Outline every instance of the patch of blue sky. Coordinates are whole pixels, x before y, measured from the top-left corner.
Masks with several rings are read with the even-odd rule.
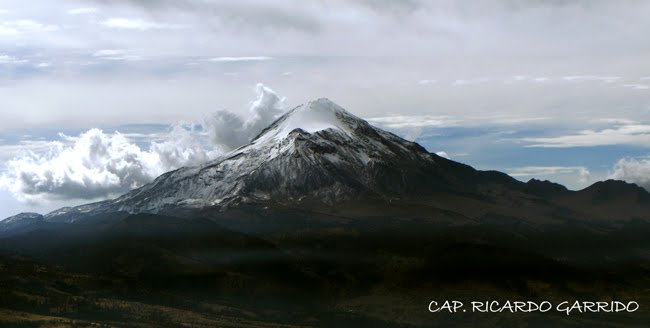
[[[585,167],[593,177],[589,180],[583,180],[576,171],[575,176],[569,176],[565,173],[537,175],[521,175],[516,178],[526,181],[531,178],[542,178],[565,184],[574,189],[581,188],[594,181],[607,178],[615,163],[622,158],[634,158],[647,156],[650,152],[646,147],[626,145],[613,145],[582,147],[552,148],[525,147],[529,144],[519,140],[528,137],[552,134],[548,129],[539,128],[531,129],[517,129],[504,134],[507,129],[494,127],[483,128],[469,127],[424,129],[416,141],[431,152],[444,151],[454,160],[468,164],[478,169],[487,170],[497,170],[508,172],[520,167]],[[393,131],[400,135],[407,135],[402,131]]]

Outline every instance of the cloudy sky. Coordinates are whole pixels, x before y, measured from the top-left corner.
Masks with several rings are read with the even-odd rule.
[[[167,170],[216,158],[249,138],[280,113],[312,98],[328,97],[359,116],[421,144],[431,151],[445,151],[451,158],[480,168],[502,170],[524,181],[534,177],[556,181],[577,190],[606,177],[624,179],[650,188],[650,5],[650,1],[567,0],[435,1],[405,0],[321,0],[317,1],[261,0],[138,0],[34,1],[0,0],[0,218],[22,211],[46,212],[59,207],[112,197],[144,183]]]

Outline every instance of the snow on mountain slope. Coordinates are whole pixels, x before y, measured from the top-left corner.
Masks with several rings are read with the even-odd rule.
[[[14,230],[18,230],[44,221],[44,217],[37,213],[20,213],[20,214],[7,218],[4,220],[0,221],[0,234]]]
[[[361,119],[347,112],[342,108],[327,99],[318,99],[307,104],[299,106],[283,116],[276,122],[266,129],[251,142],[258,145],[272,141],[277,141],[286,138],[290,132],[296,129],[301,129],[306,132],[313,133],[323,130],[330,129],[338,130],[350,136],[353,134],[352,130],[356,127]]]
[[[127,194],[113,201],[114,209],[132,212],[155,212],[169,206],[201,207],[210,206],[221,206],[254,201],[272,201],[282,203],[292,203],[310,200],[331,203],[364,195],[391,197],[404,193],[431,178],[430,169],[437,157],[418,145],[376,128],[327,99],[319,99],[297,107],[285,114],[263,131],[249,144],[236,149],[222,158],[196,167],[180,169],[163,175],[150,184]]]

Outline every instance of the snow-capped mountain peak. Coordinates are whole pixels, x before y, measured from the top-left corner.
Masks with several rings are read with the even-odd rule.
[[[443,183],[435,163],[442,159],[428,152],[419,145],[377,128],[327,99],[321,98],[296,107],[279,118],[249,143],[216,160],[193,167],[184,168],[164,174],[151,183],[111,201],[96,204],[96,211],[159,212],[167,208],[188,207],[195,208],[233,206],[237,204],[255,202],[294,204],[305,201],[331,204],[359,197],[372,197],[393,198],[431,189],[431,185]]]
[[[366,122],[351,114],[344,109],[333,102],[326,98],[321,98],[299,106],[293,109],[281,117],[252,140],[252,144],[262,144],[270,141],[275,142],[285,138],[294,130],[299,129],[309,133],[315,133],[319,131],[330,129],[336,130],[352,137],[353,130],[358,126],[359,122]]]

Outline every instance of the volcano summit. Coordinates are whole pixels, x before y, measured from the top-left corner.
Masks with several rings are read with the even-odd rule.
[[[359,197],[393,197],[415,191],[424,182],[435,183],[428,171],[435,167],[436,158],[418,145],[376,128],[326,99],[319,99],[295,108],[281,117],[264,130],[248,144],[233,151],[221,158],[194,168],[185,168],[163,175],[151,184],[128,194],[114,201],[119,208],[130,212],[155,211],[166,206],[188,206],[192,207],[223,206],[245,202],[299,203],[305,201],[320,201],[330,204]]]
[[[193,167],[183,168],[164,174],[151,183],[110,201],[59,210],[49,214],[48,219],[66,220],[81,214],[116,211],[157,213],[175,208],[203,208],[214,207],[222,209],[240,204],[261,203],[297,206],[316,203],[330,205],[357,200],[391,200],[419,197],[437,192],[465,192],[476,191],[476,183],[491,177],[508,184],[515,181],[503,174],[483,174],[468,167],[430,153],[417,144],[375,127],[329,100],[321,98],[290,110],[265,129],[249,143],[213,161]]]

